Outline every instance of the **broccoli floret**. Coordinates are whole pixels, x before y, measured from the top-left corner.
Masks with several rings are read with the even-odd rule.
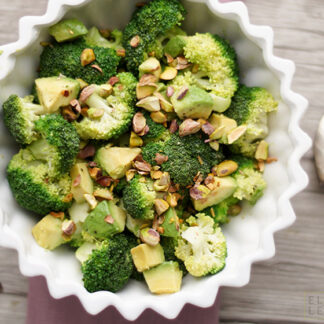
[[[153,164],[157,163],[155,162],[155,158],[157,153],[163,154],[165,143],[161,141],[156,141],[158,142],[150,142],[145,145],[142,149],[142,151],[143,159],[147,162],[153,165]]]
[[[169,157],[168,160],[161,165],[161,169],[164,171],[169,172],[171,178],[174,182],[183,186],[187,186],[193,183],[193,179],[199,172],[204,178],[208,174],[213,166],[221,162],[224,158],[221,148],[218,152],[214,150],[200,138],[198,134],[181,137],[176,133],[171,135],[168,139],[154,143],[148,143],[142,150],[143,159],[151,164],[156,164],[155,160],[156,152]]]
[[[181,29],[180,27],[176,26],[175,26],[157,38],[156,39],[152,44],[148,46],[147,53],[153,53],[156,58],[160,59],[162,58],[164,53],[165,53],[164,48],[164,46],[169,40],[178,36],[186,36],[186,32]]]
[[[228,117],[236,120],[238,125],[246,124],[247,129],[244,135],[239,138],[230,148],[235,153],[243,154],[248,157],[254,157],[255,152],[259,141],[265,138],[268,133],[267,118],[267,114],[277,110],[277,103],[272,96],[266,89],[258,87],[253,87],[251,88],[241,85],[239,89],[233,98],[231,106],[224,114]]]
[[[127,185],[128,184],[126,180],[126,178],[123,178],[119,180],[117,184],[114,188],[114,192],[118,194],[116,195],[122,195],[122,193],[124,189]]]
[[[123,35],[122,32],[116,29],[111,32],[110,37],[113,40],[109,40],[105,38],[101,35],[99,31],[96,27],[92,27],[89,31],[87,35],[83,36],[86,42],[89,46],[95,47],[110,48],[117,50],[122,48],[121,44]]]
[[[116,76],[119,78],[119,82],[114,85],[113,94],[106,97],[102,96],[101,91],[102,87],[97,85],[91,85],[94,89],[94,93],[84,102],[89,106],[88,117],[84,117],[80,122],[74,122],[74,124],[80,137],[85,140],[91,139],[102,140],[107,140],[111,138],[115,138],[127,131],[131,122],[134,112],[133,103],[135,96],[136,78],[130,73],[121,73]],[[95,117],[95,111],[103,111],[102,115],[98,117]]]
[[[178,238],[170,237],[161,237],[161,239],[160,243],[163,248],[165,259],[165,261],[174,261],[178,262],[180,270],[183,272],[183,276],[185,276],[188,272],[183,262],[175,256],[175,248],[177,247],[178,243]]]
[[[126,51],[126,56],[127,68],[136,75],[138,74],[138,68],[140,64],[148,58],[148,53],[152,51],[158,51],[154,54],[161,54],[159,43],[157,40],[177,25],[184,19],[185,11],[181,3],[177,0],[154,0],[135,12],[131,20],[124,30],[123,35],[123,44]],[[131,41],[135,36],[139,36],[139,42],[137,46],[132,46]]]
[[[239,76],[238,67],[235,50],[231,47],[227,41],[216,35],[212,35],[208,33],[202,34],[198,33],[193,36],[178,36],[170,40],[166,47],[177,51],[173,52],[177,54],[183,53],[189,62],[194,64],[198,67],[198,71],[194,73],[188,71],[179,75],[172,83],[177,88],[177,86],[182,87],[184,84],[189,85],[196,85],[204,89],[212,94],[215,104],[213,110],[220,112],[225,111],[230,105],[231,99],[238,87],[238,80]],[[181,50],[182,45],[183,49]]]
[[[136,99],[136,88],[137,80],[132,73],[128,72],[122,72],[116,75],[119,80],[119,82],[114,85],[113,91],[114,95],[118,97],[130,106],[131,106],[135,103]]]
[[[133,271],[134,267],[130,250],[132,247],[127,238],[124,234],[119,234],[103,242],[98,248],[93,251],[88,260],[82,264],[82,268],[84,286],[89,292],[93,292],[103,290],[114,292],[121,290],[127,283]]]
[[[22,149],[19,153],[14,156],[10,162],[7,169],[7,176],[10,187],[16,200],[21,207],[41,215],[45,215],[52,211],[63,211],[70,207],[71,203],[66,199],[71,190],[71,180],[68,174],[62,176],[56,180],[50,178],[48,164],[37,161],[28,149]]]
[[[157,198],[156,193],[153,188],[153,183],[152,179],[135,176],[129,183],[125,188],[123,192],[123,198],[124,206],[128,213],[133,217],[137,219],[154,219],[154,200]]]
[[[228,214],[230,207],[234,205],[239,201],[238,199],[233,197],[229,197],[218,204],[211,207],[209,207],[203,210],[202,213],[204,213],[208,216],[212,217],[213,218],[215,223],[220,225],[225,224],[229,222],[229,216],[232,216]]]
[[[44,108],[40,105],[33,103],[34,97],[32,96],[28,96],[24,98],[20,98],[16,95],[11,95],[8,100],[4,102],[3,106],[4,118],[4,122],[11,134],[19,144],[24,145],[30,144],[32,142],[37,139],[37,133],[35,130],[35,126],[34,122],[39,119],[39,116],[46,113]]]
[[[231,159],[238,163],[239,167],[237,171],[231,175],[236,181],[238,186],[236,190],[232,196],[240,200],[246,199],[252,205],[256,203],[258,199],[262,196],[264,191],[266,187],[266,183],[263,178],[262,173],[255,169],[254,160],[240,156],[232,156]]]
[[[196,277],[205,276],[209,274],[215,274],[220,271],[225,267],[225,261],[227,253],[226,241],[220,227],[216,226],[212,218],[200,212],[196,217],[191,216],[187,221],[190,227],[183,225],[181,232],[181,237],[178,242],[178,245],[175,250],[175,254],[179,259],[183,260],[187,270],[192,275]]]
[[[59,43],[55,42],[49,46],[45,47],[41,55],[39,73],[40,77],[48,77],[57,76],[61,74],[67,77],[75,79],[81,79],[90,84],[102,84],[106,82],[117,73],[117,68],[120,61],[120,57],[116,53],[115,49],[95,46],[89,46],[84,39],[79,39],[71,42]],[[82,67],[80,58],[83,50],[87,48],[93,49],[96,59],[92,63]],[[95,68],[94,66],[100,67],[100,69]]]
[[[68,172],[74,163],[76,156],[79,151],[79,147],[80,141],[75,128],[70,124],[60,115],[53,114],[51,115],[47,115],[42,117],[35,122],[35,131],[39,133],[42,138],[32,143],[28,148],[32,153],[36,159],[48,163],[48,167],[50,176],[59,176]]]

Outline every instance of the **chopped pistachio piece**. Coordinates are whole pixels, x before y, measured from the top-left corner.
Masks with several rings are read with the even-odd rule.
[[[160,103],[158,98],[154,96],[151,96],[144,98],[137,102],[136,106],[143,108],[146,110],[152,112],[161,110],[160,109]]]
[[[233,143],[241,137],[246,132],[247,128],[247,126],[243,125],[240,126],[232,130],[227,136],[228,140],[228,144],[232,144]]]
[[[235,172],[238,168],[238,164],[234,161],[230,160],[228,160],[221,162],[217,167],[217,168],[216,172],[218,177],[224,177],[229,175]]]
[[[268,143],[266,141],[262,140],[259,144],[256,151],[255,156],[256,159],[259,160],[267,160],[268,156]]]
[[[131,132],[130,140],[129,145],[131,148],[135,147],[139,147],[143,145],[143,141],[141,137],[136,134],[135,132]]]

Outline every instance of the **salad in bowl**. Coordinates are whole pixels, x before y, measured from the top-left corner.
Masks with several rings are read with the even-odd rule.
[[[32,95],[22,98],[13,93],[3,104],[4,120],[8,130],[22,148],[11,160],[7,169],[8,181],[13,194],[20,206],[36,214],[41,218],[31,231],[36,241],[43,249],[53,250],[64,244],[70,245],[81,264],[84,286],[90,292],[104,290],[116,292],[123,288],[131,278],[145,281],[150,291],[155,294],[174,293],[180,290],[182,277],[188,274],[197,277],[215,275],[225,267],[227,252],[226,241],[221,226],[240,213],[242,200],[254,205],[267,187],[262,175],[266,164],[275,160],[268,155],[268,144],[265,140],[268,133],[267,115],[277,110],[277,103],[266,89],[259,87],[248,87],[240,83],[239,70],[235,51],[226,39],[212,33],[196,33],[189,36],[180,26],[187,12],[178,0],[154,0],[148,4],[139,7],[124,30],[99,30],[96,26],[89,29],[78,19],[65,19],[49,28],[49,32],[53,39],[45,43]]]

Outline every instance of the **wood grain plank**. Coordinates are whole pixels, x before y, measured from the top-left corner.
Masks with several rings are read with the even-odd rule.
[[[25,322],[25,316],[27,305],[27,300],[26,298],[21,296],[13,295],[7,294],[9,295],[0,294],[0,324],[24,324]]]
[[[18,261],[17,252],[13,250],[0,247],[0,281],[2,288],[3,293],[23,295],[27,294],[28,285],[27,278],[23,277],[20,273],[17,265]]]

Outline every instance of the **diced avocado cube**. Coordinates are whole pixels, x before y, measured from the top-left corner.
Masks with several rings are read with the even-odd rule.
[[[161,235],[169,237],[177,237],[179,234],[179,230],[180,226],[179,225],[179,219],[177,215],[176,211],[174,208],[170,207],[167,211],[167,212],[163,214],[164,216],[164,222],[160,225],[163,229],[163,233]]]
[[[35,225],[32,229],[32,233],[38,245],[45,249],[52,250],[65,243],[66,242],[63,237],[62,226],[63,221],[50,215],[47,215]]]
[[[176,37],[172,37],[166,45],[164,49],[164,53],[166,53],[170,55],[174,58],[182,54],[183,52],[183,48],[185,47],[186,43],[185,38],[181,36],[174,36]]]
[[[124,231],[126,219],[126,213],[123,209],[119,207],[112,201],[104,200],[98,204],[96,208],[89,214],[83,225],[84,232],[85,231],[94,237],[98,239],[104,239],[112,236],[123,231]]]
[[[131,253],[132,255],[133,261],[138,272],[142,272],[151,268],[165,261],[164,252],[162,246],[159,244],[155,246],[151,246],[145,243],[137,246],[131,249]]]
[[[80,90],[80,83],[76,80],[64,77],[59,76],[59,77],[40,78],[35,81],[37,93],[39,100],[40,104],[44,107],[47,113],[53,113],[57,111],[61,107],[69,105],[72,100],[77,98]]]
[[[174,109],[177,114],[179,118],[183,119],[190,118],[197,119],[199,118],[208,119],[212,111],[214,105],[214,101],[212,96],[206,91],[196,86],[190,86],[187,92],[183,98],[179,99],[181,89],[175,92],[171,98],[171,102],[173,105]]]
[[[182,277],[183,273],[179,268],[179,264],[175,261],[169,261],[161,264],[153,268],[143,272],[145,280],[148,286],[150,291],[155,294],[167,294],[174,293],[180,290],[182,281]]]
[[[119,179],[125,176],[126,172],[130,169],[132,161],[142,152],[140,148],[116,147],[103,147],[98,150],[96,155],[96,159],[102,168],[114,179]]]
[[[238,126],[235,120],[227,117],[221,114],[219,114],[213,113],[210,117],[208,121],[215,129],[218,129],[222,127],[223,131],[223,134],[226,134]]]
[[[94,243],[85,242],[76,250],[75,255],[78,260],[82,263],[83,263],[88,260],[88,259],[93,251],[94,250],[97,248],[97,245]]]
[[[197,189],[202,192],[203,198],[195,200],[193,198],[192,200],[194,207],[197,211],[201,211],[206,208],[217,204],[229,197],[233,194],[237,187],[237,184],[234,178],[229,176],[225,177],[214,177],[215,181],[215,188],[212,190],[203,185],[198,185]]]
[[[81,36],[86,35],[88,31],[84,24],[77,19],[68,19],[66,20],[60,21],[60,22],[54,25],[49,28],[49,34],[54,37],[57,42],[62,42],[75,39]]]
[[[75,224],[82,223],[84,222],[88,215],[90,211],[89,205],[87,202],[79,203],[75,201],[74,201],[72,205],[68,210],[71,220],[73,220]]]
[[[136,219],[127,214],[126,221],[126,226],[129,231],[133,233],[136,237],[140,237],[140,232],[141,228],[150,226],[150,221],[146,220],[138,219]]]
[[[73,197],[78,203],[82,203],[85,202],[84,194],[92,194],[93,192],[93,183],[89,173],[87,163],[76,163],[72,168],[70,172],[71,178],[72,178],[72,182],[71,191],[73,195]]]

